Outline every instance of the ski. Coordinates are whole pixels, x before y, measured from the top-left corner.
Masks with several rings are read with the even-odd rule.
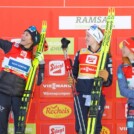
[[[16,133],[17,134],[25,134],[26,121],[28,109],[29,109],[30,102],[30,98],[31,100],[34,84],[34,82],[37,70],[39,63],[39,61],[37,57],[36,56],[38,55],[35,55],[35,57],[32,62],[32,66],[31,66],[29,75],[27,81],[24,91],[24,93],[22,97],[19,115],[18,120],[18,129]],[[44,49],[44,44],[46,37],[47,22],[45,21],[42,22],[42,27],[40,37],[40,39],[41,37],[40,42],[37,47],[36,54],[39,53],[43,53]]]
[[[87,134],[95,134],[96,129],[96,125],[98,112],[100,99],[101,91],[103,83],[103,79],[98,76],[100,70],[104,69],[105,67],[105,65],[107,57],[110,47],[110,43],[112,34],[113,24],[114,24],[115,10],[114,8],[109,8],[108,10],[108,14],[106,22],[106,28],[105,26],[104,36],[101,48],[100,55],[98,63],[96,72],[94,80],[93,87],[91,93],[91,104],[89,110],[89,114],[87,126]]]

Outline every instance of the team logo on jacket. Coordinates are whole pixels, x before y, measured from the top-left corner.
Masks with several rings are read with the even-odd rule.
[[[26,58],[27,54],[27,52],[22,50],[20,54],[22,57]]]
[[[65,66],[63,61],[57,60],[55,61],[50,61],[49,64],[49,74],[52,76],[61,76],[65,74]]]
[[[95,64],[93,65],[97,64],[97,56],[93,55],[87,55],[86,59],[86,63],[91,64]]]

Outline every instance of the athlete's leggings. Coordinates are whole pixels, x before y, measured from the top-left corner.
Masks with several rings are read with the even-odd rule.
[[[127,119],[127,134],[134,134],[134,107],[133,107],[129,105],[128,106]]]
[[[21,101],[21,97],[13,97],[0,93],[0,134],[8,134],[8,122],[9,116],[11,109],[13,112],[14,118],[15,132],[17,129],[17,121],[19,113],[19,109]]]
[[[101,132],[102,126],[101,121],[104,110],[105,102],[106,104],[105,99],[105,98],[102,94],[100,101],[100,110],[98,111],[98,115],[96,127],[96,131],[95,134],[100,134],[100,130]],[[81,108],[84,121],[85,127],[87,130],[87,121],[88,117],[89,107],[87,106],[85,106],[85,98],[81,97],[84,95],[80,93],[78,96],[78,97],[80,104]],[[76,110],[76,106],[75,109],[75,115],[76,121],[75,119],[76,124],[75,122],[75,127],[77,134],[80,130],[80,128],[77,114]],[[83,126],[82,128],[82,134],[86,134],[85,133],[83,129]],[[83,124],[82,121],[81,119],[81,124]]]

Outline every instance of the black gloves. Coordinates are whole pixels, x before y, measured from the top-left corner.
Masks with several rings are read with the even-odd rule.
[[[42,83],[44,79],[44,74],[45,64],[39,64],[39,68],[37,80],[37,84],[39,87]]]

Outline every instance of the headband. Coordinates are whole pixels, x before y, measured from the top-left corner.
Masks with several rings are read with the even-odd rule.
[[[94,25],[90,27],[91,28],[86,31],[93,36],[95,40],[99,43],[102,41],[104,36],[100,29],[99,29],[97,25]]]

